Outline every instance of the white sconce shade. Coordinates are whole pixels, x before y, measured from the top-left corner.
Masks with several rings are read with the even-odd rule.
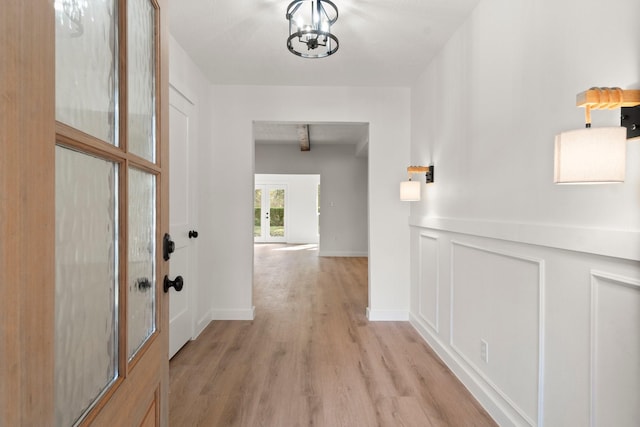
[[[400,183],[400,201],[421,201],[421,188],[420,181],[404,181]]]
[[[603,128],[588,128],[563,132],[555,137],[555,153],[554,182],[567,184],[576,183],[615,183],[624,182],[625,176],[626,152],[626,137],[627,129],[623,127],[605,127]]]

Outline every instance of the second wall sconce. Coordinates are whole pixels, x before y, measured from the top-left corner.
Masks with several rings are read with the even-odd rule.
[[[625,176],[626,154],[626,140],[640,136],[640,90],[623,90],[619,88],[592,88],[577,95],[576,100],[576,105],[585,108],[586,128],[564,132],[556,136],[555,145],[554,172],[554,182],[560,184],[599,183],[615,183],[624,182]],[[621,127],[591,128],[591,109],[615,109],[621,107]]]
[[[408,177],[408,181],[404,181],[400,183],[400,201],[421,201],[421,188],[420,181],[412,181],[412,174],[417,173],[424,173],[426,183],[430,183],[434,182],[434,165],[428,166],[411,166],[407,167]]]

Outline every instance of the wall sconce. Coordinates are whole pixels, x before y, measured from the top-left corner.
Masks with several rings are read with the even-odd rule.
[[[421,166],[411,166],[407,167],[408,177],[408,181],[404,181],[400,183],[400,201],[421,201],[421,190],[420,181],[412,181],[412,174],[417,173],[425,173],[426,183],[430,183],[434,182],[434,165],[427,166],[429,167]]]
[[[625,176],[626,152],[626,140],[640,136],[640,90],[623,90],[619,88],[592,88],[577,95],[576,100],[576,106],[585,108],[586,128],[582,129],[563,132],[555,137],[554,182],[560,184],[597,183],[615,183],[624,182]],[[591,128],[591,109],[615,109],[621,107],[621,127],[613,127]]]

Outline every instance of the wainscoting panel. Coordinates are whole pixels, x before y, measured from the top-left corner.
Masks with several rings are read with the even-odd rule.
[[[628,251],[618,257],[612,248],[621,241],[606,230],[575,230],[570,227],[553,227],[554,233],[544,225],[536,226],[508,223],[475,221],[470,231],[458,228],[448,229],[449,222],[426,220],[411,223],[411,289],[410,322],[435,352],[472,393],[499,425],[507,427],[544,426],[616,427],[639,426],[640,410],[640,258]],[[530,243],[535,230],[549,232],[537,237],[544,245]],[[584,248],[583,240],[591,243]]]
[[[640,281],[598,271],[591,271],[591,427],[613,426],[620,427],[636,427],[640,422],[640,297]]]
[[[419,257],[420,261],[419,274],[419,297],[418,305],[419,315],[437,334],[439,331],[439,261],[438,238],[424,233],[420,235]]]
[[[539,402],[539,392],[538,385],[542,359],[541,350],[544,314],[542,300],[544,273],[542,260],[481,247],[457,241],[451,241],[451,320],[450,343],[452,348],[528,425],[538,426]]]

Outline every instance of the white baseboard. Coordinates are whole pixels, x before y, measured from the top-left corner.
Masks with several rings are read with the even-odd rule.
[[[372,310],[367,306],[366,313],[367,319],[370,321],[409,321],[409,312],[404,310]]]
[[[254,320],[255,314],[255,306],[249,309],[213,309],[211,317],[212,320]]]
[[[455,354],[448,347],[429,327],[426,323],[411,313],[410,316],[410,323],[414,328],[447,366],[469,391],[493,419],[501,426],[520,426],[529,425],[521,417],[499,398],[487,384],[469,368],[465,366],[464,362]]]
[[[208,325],[209,325],[212,320],[212,316],[211,311],[209,311],[204,315],[203,315],[201,319],[197,322],[195,326],[194,335],[192,339],[196,339]]]
[[[319,256],[324,257],[368,257],[368,253],[366,252],[348,251],[326,251],[320,250],[319,252]]]

